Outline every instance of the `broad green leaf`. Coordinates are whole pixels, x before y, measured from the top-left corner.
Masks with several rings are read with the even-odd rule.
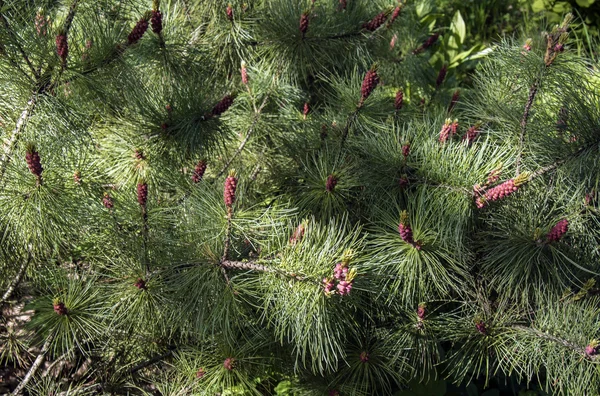
[[[545,10],[547,5],[545,0],[535,0],[531,5],[533,12],[540,12]]]
[[[460,11],[456,11],[453,18],[451,26],[452,32],[458,36],[458,43],[459,45],[463,43],[464,43],[466,36],[466,26],[461,14]]]
[[[587,8],[594,4],[596,0],[576,0],[577,5],[581,7]]]

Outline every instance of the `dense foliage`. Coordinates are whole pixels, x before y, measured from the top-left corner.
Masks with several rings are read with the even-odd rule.
[[[0,286],[3,308],[0,320],[0,366],[7,392],[34,394],[293,394],[304,395],[437,394],[496,390],[564,395],[597,393],[600,389],[600,304],[595,279],[599,269],[598,154],[600,147],[600,77],[585,45],[573,32],[581,28],[569,13],[542,33],[503,38],[499,43],[476,42],[463,12],[447,3],[343,0],[269,1],[100,0],[40,1],[0,0],[0,132],[4,141],[0,159]]]

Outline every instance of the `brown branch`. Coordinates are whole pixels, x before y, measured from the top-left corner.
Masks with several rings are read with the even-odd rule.
[[[16,387],[12,394],[13,395],[19,395],[33,377],[39,368],[42,363],[47,352],[49,351],[51,343],[54,337],[52,334],[46,340],[41,350],[36,359],[27,373],[20,384]]]
[[[37,103],[37,94],[34,93],[28,102],[26,108],[22,112],[9,138],[5,142],[3,149],[3,153],[0,159],[0,182],[4,179],[4,175],[14,149],[23,129],[24,129],[27,122]]]
[[[321,285],[321,283],[314,279],[307,276],[297,274],[293,272],[288,272],[277,268],[271,267],[266,266],[255,261],[239,261],[223,260],[219,263],[221,267],[224,268],[236,270],[246,270],[267,273],[271,273],[279,275],[283,277],[291,278],[300,281],[306,281]]]
[[[22,263],[17,274],[11,283],[8,289],[3,295],[1,301],[0,299],[0,304],[4,303],[9,299],[16,288],[21,281],[32,259],[31,251],[29,249],[27,260]],[[31,244],[29,248],[31,249]]]
[[[137,365],[133,367],[129,370],[129,374],[133,374],[140,370],[158,362],[169,356],[173,353],[174,349],[169,350],[169,351],[159,355],[157,355],[152,358]]]
[[[520,173],[520,167],[523,148],[526,131],[527,123],[530,115],[530,111],[538,91],[538,82],[535,82],[530,89],[528,98],[520,124],[521,128],[520,136],[519,141],[519,151],[516,162],[516,169],[517,177]]]

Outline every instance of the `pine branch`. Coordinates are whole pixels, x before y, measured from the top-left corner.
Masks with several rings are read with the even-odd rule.
[[[12,394],[15,395],[19,395],[36,373],[43,361],[46,354],[49,350],[54,336],[50,335],[46,340],[41,350],[33,364],[23,379],[23,380],[15,389]]]
[[[32,259],[31,250],[31,244],[29,247],[30,249],[28,255],[28,257],[26,261],[22,263],[17,274],[11,283],[9,287],[0,300],[0,304],[2,304],[8,300],[12,295],[12,294],[18,285],[21,281]]]
[[[35,92],[28,102],[26,108],[22,112],[16,124],[15,128],[12,132],[8,140],[4,143],[2,156],[0,159],[0,183],[3,181],[7,166],[11,159],[11,155],[22,132],[28,120],[35,108],[37,103],[37,95]]]
[[[269,267],[259,263],[255,261],[240,261],[222,260],[220,264],[222,268],[232,269],[239,270],[247,270],[266,273],[272,273],[277,274],[284,277],[288,277],[300,281],[306,281],[321,285],[321,283],[314,279],[307,276],[299,275],[295,273],[291,272],[287,272],[273,267]]]
[[[516,171],[517,177],[520,173],[521,160],[527,124],[532,106],[538,91],[539,81],[536,81],[530,89],[528,99],[524,111],[520,125],[521,125],[521,129],[519,141],[519,151],[517,155],[516,164]]]
[[[573,343],[569,341],[547,333],[534,328],[529,327],[522,325],[512,325],[511,328],[528,333],[535,336],[561,345],[586,357],[585,348]]]
[[[173,348],[168,351],[162,354],[154,356],[154,357],[137,365],[133,367],[129,370],[129,374],[133,374],[142,369],[159,362],[169,356],[173,354],[175,348]]]

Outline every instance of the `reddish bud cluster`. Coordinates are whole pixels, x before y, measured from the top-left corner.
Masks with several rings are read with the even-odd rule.
[[[301,16],[299,24],[299,29],[302,35],[302,37],[303,39],[305,35],[308,30],[309,24],[309,17],[308,13],[303,13]]]
[[[460,92],[461,91],[457,90],[453,93],[448,109],[448,113],[450,113],[456,105],[458,103],[460,96]]]
[[[41,160],[39,154],[36,150],[34,146],[30,146],[27,150],[26,155],[26,162],[29,169],[32,174],[36,176],[38,185],[42,185],[42,176],[43,168],[41,164]]]
[[[417,316],[419,320],[423,320],[425,318],[426,314],[426,308],[425,304],[419,304],[418,308],[417,309]]]
[[[73,179],[76,184],[79,185],[80,185],[82,180],[81,177],[81,172],[78,170],[76,170],[73,175]]]
[[[585,352],[588,357],[592,357],[597,355],[600,351],[600,345],[599,345],[595,342],[590,342],[585,348]]]
[[[410,143],[405,143],[402,147],[402,153],[405,158],[409,156],[410,152]]]
[[[394,107],[396,110],[400,110],[403,106],[403,92],[402,90],[398,90],[396,93],[396,94],[394,102]]]
[[[364,351],[360,354],[359,358],[362,363],[367,363],[369,360],[369,353],[365,351]]]
[[[229,4],[226,9],[226,14],[227,18],[229,21],[233,21],[234,16],[233,13],[233,9],[231,5],[232,4]]]
[[[196,373],[196,378],[201,379],[199,378],[203,378],[206,374],[206,372],[203,367],[199,368],[197,372]]]
[[[486,206],[488,202],[500,200],[513,193],[517,191],[519,187],[515,183],[514,179],[511,179],[486,191],[484,195],[477,198],[476,203],[477,207],[480,208]]]
[[[479,135],[481,131],[480,126],[479,124],[475,124],[469,128],[463,137],[462,140],[468,142],[466,143],[471,144]]]
[[[444,81],[447,73],[447,66],[448,65],[444,64],[438,73],[438,75],[436,81],[436,87],[440,87]]]
[[[330,193],[334,190],[338,182],[338,180],[336,176],[332,174],[327,177],[326,184],[326,191]]]
[[[305,228],[304,224],[300,223],[297,227],[293,233],[289,240],[290,245],[295,245],[302,240],[303,237],[305,232]]]
[[[53,303],[53,308],[56,314],[63,316],[68,314],[68,310],[63,302],[59,301],[57,301]]]
[[[547,240],[548,242],[552,242],[559,241],[564,235],[568,230],[568,227],[569,223],[567,219],[562,219],[553,227],[547,235]]]
[[[456,120],[452,121],[451,119],[446,119],[446,120],[440,131],[439,140],[441,143],[445,143],[448,139],[453,137],[458,131],[458,121]]]
[[[400,224],[399,222],[398,231],[400,236],[402,240],[418,250],[422,249],[421,248],[421,244],[419,241],[415,241],[413,236],[413,232],[408,221],[408,213],[404,210],[401,215]]]
[[[402,175],[400,178],[398,183],[400,188],[402,189],[406,188],[409,184],[409,181],[406,175]]]
[[[55,41],[57,54],[63,63],[64,65],[66,62],[66,60],[68,56],[68,43],[66,34],[62,33],[57,35]]]
[[[134,152],[134,158],[141,161],[146,159],[146,158],[143,151],[139,149],[136,149]]]
[[[145,207],[147,202],[148,191],[148,187],[147,183],[143,182],[142,183],[138,183],[137,188],[137,199],[140,206]]]
[[[338,294],[342,295],[348,295],[352,288],[354,277],[354,273],[349,270],[347,261],[344,261],[337,263],[334,269],[334,274],[333,278],[324,278],[323,281],[325,294],[330,295],[336,293],[336,289]]]
[[[242,62],[241,71],[241,77],[243,84],[247,85],[248,83],[248,79],[247,70],[244,62]]]
[[[390,41],[390,51],[393,50],[397,42],[398,38],[397,34],[395,33],[392,37]]]
[[[480,320],[476,322],[475,326],[478,332],[484,335],[486,335],[488,334],[488,330],[485,323],[482,321]]]
[[[345,10],[347,7],[347,0],[339,0],[339,9],[341,10]]]
[[[49,17],[44,16],[44,15],[41,9],[36,15],[35,18],[35,25],[36,31],[39,36],[45,36],[47,33],[47,27],[49,24]]]
[[[362,28],[372,32],[373,31],[377,30],[380,26],[384,24],[387,18],[386,12],[384,11],[375,16],[372,20],[363,24]]]
[[[379,83],[380,79],[378,75],[375,67],[372,67],[366,74],[363,80],[361,87],[361,98],[359,104],[359,108],[363,103],[368,98]]]
[[[103,199],[102,202],[103,206],[108,209],[112,209],[114,205],[112,198],[108,193],[104,193]]]
[[[584,199],[586,206],[590,206],[591,205],[596,201],[597,195],[596,191],[594,190],[593,190],[588,193],[587,192]]]
[[[390,18],[389,22],[389,26],[390,25],[398,18],[400,14],[402,9],[402,5],[398,5],[393,11]]]
[[[197,183],[201,181],[207,167],[207,165],[206,161],[202,160],[200,160],[195,167],[194,171],[191,178],[194,183]]]
[[[235,359],[230,357],[229,357],[224,360],[223,365],[224,368],[230,371],[234,369],[235,367]]]
[[[308,114],[309,114],[311,110],[310,105],[308,102],[305,102],[303,108],[303,115],[305,119]]]
[[[153,13],[152,14],[150,22],[151,24],[152,30],[155,34],[159,35],[162,31],[163,27],[162,22],[162,14],[160,11],[156,10],[151,12]]]
[[[148,23],[147,19],[143,16],[137,23],[128,36],[128,44],[131,45],[136,44],[143,36],[148,28]]]
[[[531,51],[532,47],[531,48],[532,41],[531,39],[527,39],[524,45],[523,44],[523,49],[528,52]]]
[[[227,207],[231,207],[235,201],[236,197],[236,190],[238,181],[236,177],[231,175],[226,178],[224,188],[224,202]]]
[[[439,37],[439,33],[435,33],[429,37],[422,45],[416,48],[412,53],[416,55],[421,53],[436,43]]]
[[[141,290],[146,290],[147,288],[145,280],[141,278],[138,278],[136,282],[135,281],[134,286]]]
[[[227,111],[229,107],[233,104],[234,98],[232,95],[227,95],[220,100],[213,108],[210,114],[210,116],[218,116]]]
[[[340,394],[340,392],[339,391],[334,389],[335,390],[331,390],[328,392],[328,396],[339,396]]]

